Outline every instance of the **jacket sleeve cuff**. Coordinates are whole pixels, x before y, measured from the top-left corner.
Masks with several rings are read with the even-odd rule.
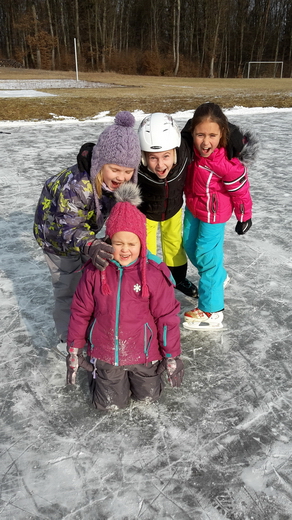
[[[86,344],[86,340],[84,339],[82,340],[76,340],[69,342],[68,343],[68,348],[72,347],[75,348],[82,349],[84,348]]]

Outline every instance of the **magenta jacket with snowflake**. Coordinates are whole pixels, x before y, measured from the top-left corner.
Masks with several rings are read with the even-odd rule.
[[[148,253],[146,269],[146,278],[150,296],[142,299],[141,290],[141,282],[140,259],[125,268],[113,260],[106,269],[106,278],[111,291],[111,295],[103,295],[101,291],[101,272],[95,268],[91,262],[87,264],[74,296],[71,308],[71,316],[67,341],[69,346],[81,348],[88,342],[88,355],[116,366],[134,364],[140,364],[161,359],[165,357],[175,357],[181,353],[179,324],[180,320],[178,314],[180,307],[179,303],[175,298],[173,285],[169,277],[170,273],[167,267],[155,256]]]
[[[248,220],[252,217],[252,201],[250,193],[246,167],[239,159],[235,158],[228,160],[225,148],[216,148],[212,154],[207,158],[201,157],[196,148],[194,151],[194,159],[188,168],[187,178],[185,187],[186,205],[193,215],[201,221],[209,223],[223,223],[229,220],[233,211],[238,221],[244,222]]]

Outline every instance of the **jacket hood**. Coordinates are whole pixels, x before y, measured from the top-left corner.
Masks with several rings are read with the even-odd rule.
[[[259,138],[258,137],[255,133],[248,131],[244,133],[244,138],[245,136],[246,143],[243,148],[239,155],[239,159],[246,165],[248,165],[256,160],[260,146]]]

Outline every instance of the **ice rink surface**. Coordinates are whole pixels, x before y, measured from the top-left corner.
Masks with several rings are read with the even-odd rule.
[[[87,141],[95,141],[103,128],[114,120],[105,113],[90,121],[64,120],[49,122],[2,122],[0,126],[1,162],[0,166],[1,266],[0,278],[1,366],[0,462],[1,484],[0,519],[5,520],[287,520],[292,519],[292,415],[291,290],[292,270],[291,143],[292,109],[236,109],[225,111],[230,121],[257,132],[261,144],[258,159],[248,168],[254,205],[253,226],[246,236],[238,236],[234,231],[236,220],[233,216],[226,227],[225,262],[231,281],[225,293],[224,329],[213,333],[188,331],[181,327],[185,380],[180,390],[166,387],[159,403],[153,405],[133,404],[126,410],[104,414],[94,410],[90,404],[85,373],[78,371],[78,385],[74,388],[65,387],[65,361],[50,349],[57,343],[51,314],[53,302],[49,274],[41,252],[32,235],[34,210],[45,179],[75,162],[80,145]],[[196,302],[177,293],[183,312],[195,306]],[[192,113],[182,113],[173,115],[181,128]],[[195,284],[198,280],[196,269],[189,265],[189,277]],[[144,114],[136,112],[137,126]]]

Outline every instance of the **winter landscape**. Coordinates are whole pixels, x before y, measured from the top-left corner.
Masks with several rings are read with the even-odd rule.
[[[91,120],[81,121],[55,117],[53,121],[36,122],[2,121],[0,127],[1,164],[0,168],[1,232],[0,316],[1,322],[1,488],[0,519],[5,520],[286,520],[292,519],[292,365],[291,342],[292,317],[291,302],[292,261],[291,244],[291,146],[292,109],[236,107],[225,112],[230,121],[255,132],[261,141],[257,160],[248,167],[254,204],[253,226],[246,236],[238,236],[234,231],[236,219],[232,218],[226,227],[225,262],[232,283],[226,288],[224,329],[213,333],[188,331],[181,327],[185,380],[180,390],[166,386],[159,404],[150,405],[133,403],[127,410],[108,413],[96,412],[90,404],[85,373],[79,371],[77,387],[65,387],[65,360],[51,349],[57,344],[51,313],[53,301],[48,270],[32,233],[35,206],[45,179],[75,162],[80,145],[87,141],[95,141],[104,127],[114,120],[104,112]],[[196,302],[177,293],[182,312],[195,306]],[[193,112],[173,113],[181,129]],[[189,265],[189,277],[195,284],[198,278],[195,268]],[[145,114],[137,110],[134,114],[138,124]]]

